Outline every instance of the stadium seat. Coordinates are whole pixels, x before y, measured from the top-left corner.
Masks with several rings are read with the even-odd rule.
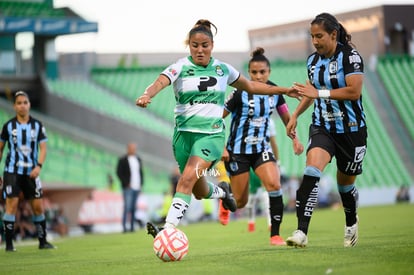
[[[135,106],[135,101],[124,99],[105,90],[90,82],[82,80],[48,80],[49,89],[51,92],[64,97],[76,103],[106,115],[112,117],[122,120],[150,132],[169,138],[173,130],[172,124],[164,121]],[[99,104],[95,104],[97,100],[99,100]]]
[[[104,150],[68,137],[50,129],[47,130],[48,142],[47,160],[42,169],[42,180],[46,185],[63,184],[93,187],[99,189],[107,188],[107,173],[114,174],[118,156]],[[148,184],[144,187],[144,191],[150,193],[161,193],[167,191],[169,186],[168,176],[168,171],[155,171],[145,166],[145,181],[158,184]],[[0,123],[2,125],[14,115],[0,109]],[[4,157],[0,167],[2,172],[4,168]],[[6,153],[7,149],[3,152]]]
[[[402,121],[405,125],[410,134],[412,139],[414,139],[414,124],[412,119],[414,116],[414,109],[411,107],[414,106],[414,98],[412,88],[414,85],[414,58],[396,56],[394,57],[388,56],[380,59],[377,68],[378,73],[383,82],[396,109],[398,111]]]

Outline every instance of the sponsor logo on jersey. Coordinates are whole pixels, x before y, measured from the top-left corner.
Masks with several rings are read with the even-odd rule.
[[[33,167],[33,164],[31,163],[26,162],[22,161],[18,161],[16,164],[17,167],[25,167],[30,168],[28,167]]]
[[[316,66],[314,65],[310,67],[309,71],[309,75],[308,75],[310,80],[313,85],[314,83],[314,74]]]
[[[218,101],[216,100],[191,100],[190,103],[190,105],[201,104],[218,104]]]
[[[349,61],[351,64],[354,63],[361,63],[362,61],[360,56],[356,54],[349,56]]]
[[[340,111],[336,112],[329,112],[323,111],[322,114],[323,118],[327,121],[334,121],[338,119],[339,120],[343,120],[344,114],[344,113]]]
[[[30,147],[23,145],[18,148],[18,150],[25,156],[29,156],[29,155],[32,151]]]
[[[217,65],[216,68],[216,74],[220,76],[223,76],[224,74],[223,70],[222,70],[221,66]]]
[[[336,60],[329,63],[329,73],[332,74],[336,74],[338,70],[338,64]]]
[[[366,146],[357,146],[359,147],[355,147],[355,151],[354,162],[361,162],[364,158],[366,151]]]
[[[259,117],[257,118],[253,118],[249,119],[249,123],[250,122],[252,126],[256,127],[260,127],[264,125],[265,125],[266,121],[267,121],[265,117]]]
[[[35,129],[31,129],[30,135],[31,137],[31,141],[35,141],[36,139],[36,130]]]
[[[177,74],[177,70],[176,70],[172,68],[171,67],[168,71],[172,76],[176,76]]]
[[[276,104],[275,103],[275,98],[272,96],[270,96],[268,97],[269,105],[271,108],[274,108]]]
[[[230,161],[229,166],[232,172],[233,171],[234,172],[238,170],[238,166],[237,162],[231,162]]]
[[[248,136],[244,139],[244,142],[247,144],[251,144],[253,145],[261,143],[264,139],[264,137]]]

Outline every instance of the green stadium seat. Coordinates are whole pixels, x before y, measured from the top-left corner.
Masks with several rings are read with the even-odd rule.
[[[48,18],[65,17],[66,15],[63,9],[55,9],[49,5],[45,2],[40,2],[18,1],[0,1],[0,11],[3,15],[7,16],[18,17],[37,17]]]
[[[404,57],[387,57],[379,60],[379,63],[377,67],[377,71],[385,86],[394,105],[407,129],[410,134],[412,139],[414,139],[414,123],[412,119],[414,116],[414,109],[411,107],[414,106],[414,98],[413,94],[414,80],[413,76],[414,74],[414,58]]]
[[[117,69],[109,70],[92,70],[92,79],[97,83],[124,97],[128,100],[135,101],[139,94],[143,92],[147,86],[151,84],[154,79],[159,75],[161,69],[157,67],[157,68],[124,69],[122,70]],[[172,124],[174,123],[174,117],[175,99],[172,87],[169,86],[157,95],[153,100],[153,104],[149,105],[148,111],[152,112],[157,116]]]
[[[87,81],[48,80],[49,89],[51,92],[64,97],[76,103],[99,112],[105,115],[122,120],[138,127],[144,130],[161,136],[170,138],[173,129],[172,124],[153,116],[146,111],[135,106],[135,100],[126,100],[99,87]],[[95,104],[98,98],[100,104]]]

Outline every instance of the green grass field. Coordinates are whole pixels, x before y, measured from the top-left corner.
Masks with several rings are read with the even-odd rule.
[[[247,233],[247,221],[241,219],[223,227],[217,222],[200,223],[180,227],[187,235],[190,241],[190,252],[182,261],[165,263],[156,257],[152,249],[152,238],[143,230],[129,234],[99,234],[55,239],[53,242],[59,249],[42,251],[38,250],[36,242],[16,243],[17,253],[6,253],[2,251],[0,258],[0,274],[159,274],[312,274],[414,274],[414,204],[399,204],[385,206],[365,207],[359,208],[360,225],[358,246],[351,248],[343,248],[343,236],[344,216],[342,210],[318,209],[314,212],[309,233],[309,243],[307,248],[271,247],[265,219],[260,217],[257,221],[256,232]],[[286,238],[296,228],[296,214],[290,213],[284,216],[281,233]]]

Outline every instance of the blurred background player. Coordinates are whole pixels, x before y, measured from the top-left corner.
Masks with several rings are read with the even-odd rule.
[[[19,201],[19,195],[23,191],[24,198],[30,202],[33,212],[33,221],[36,227],[37,235],[39,242],[39,249],[51,249],[55,247],[47,241],[45,212],[43,206],[43,195],[42,186],[39,175],[46,158],[46,153],[47,149],[46,144],[47,138],[46,131],[41,122],[30,115],[30,101],[26,92],[18,91],[14,96],[14,109],[17,115],[4,124],[0,136],[0,161],[1,161],[5,144],[8,143],[8,152],[4,169],[4,189],[6,197],[5,208],[5,212],[3,216],[3,222],[5,230],[6,251],[11,252],[16,251],[13,244],[13,238],[14,228]]]
[[[256,228],[256,215],[259,209],[264,212],[261,213],[266,217],[267,225],[270,230],[271,226],[271,222],[269,208],[269,198],[267,192],[262,188],[262,184],[260,180],[255,173],[253,169],[250,169],[249,176],[249,196],[248,201],[245,207],[247,213],[248,219],[248,232],[254,232]]]
[[[143,167],[141,158],[137,154],[137,146],[134,142],[127,143],[127,153],[123,156],[119,158],[117,165],[117,176],[121,182],[123,197],[124,205],[123,209],[122,222],[123,232],[135,232],[135,221],[137,204],[138,198],[143,186],[144,182],[143,171]],[[129,231],[127,224],[129,220]]]
[[[288,107],[282,95],[256,95],[250,94],[240,88],[231,93],[226,102],[223,114],[224,119],[228,114],[232,114],[231,120],[230,133],[227,144],[222,157],[226,165],[226,169],[230,175],[230,181],[234,196],[237,202],[237,208],[243,208],[247,204],[249,192],[249,172],[251,167],[261,181],[269,195],[270,212],[271,222],[270,245],[286,245],[283,239],[280,235],[280,226],[283,216],[283,202],[279,168],[276,164],[276,160],[270,146],[270,140],[269,127],[270,116],[276,109],[286,126],[290,116]],[[277,86],[268,80],[270,75],[270,62],[264,55],[264,49],[260,47],[253,51],[248,66],[249,75],[252,81]],[[295,153],[298,154],[302,153],[303,147],[300,143],[296,143],[296,135],[293,139],[295,144],[301,145]],[[219,215],[224,212],[220,210]]]
[[[223,161],[219,161],[216,166],[216,168],[218,172],[217,177],[217,181],[220,182],[224,182],[228,184],[230,184],[230,179],[226,170],[225,165]],[[222,204],[222,202],[220,199],[219,204],[219,220],[222,225],[226,225],[229,223],[231,214],[229,210],[224,208]]]

